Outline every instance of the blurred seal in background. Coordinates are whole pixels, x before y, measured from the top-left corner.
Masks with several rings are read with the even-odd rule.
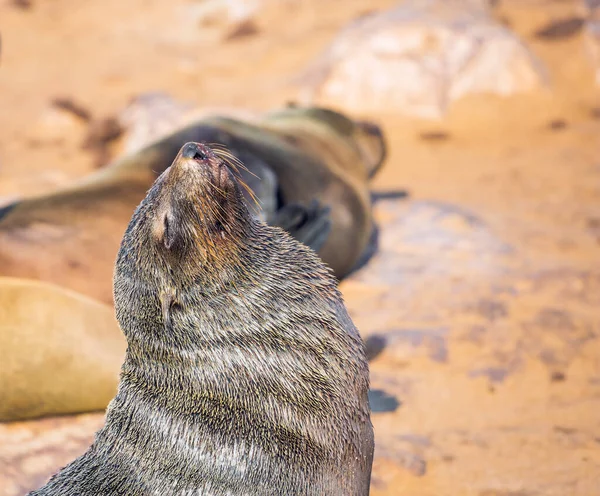
[[[208,116],[112,163],[105,168],[67,187],[49,194],[13,202],[0,209],[0,275],[44,280],[72,289],[107,303],[112,304],[111,279],[112,267],[121,237],[131,213],[156,178],[169,166],[183,144],[189,141],[199,141],[229,148],[231,163],[241,159],[246,168],[240,168],[242,179],[251,187],[244,195],[253,213],[271,225],[282,227],[299,241],[314,249],[333,270],[337,278],[341,279],[366,260],[374,250],[376,240],[368,182],[380,168],[387,153],[383,133],[377,125],[351,119],[338,112],[323,108],[291,106],[262,116],[254,122],[220,116]]]

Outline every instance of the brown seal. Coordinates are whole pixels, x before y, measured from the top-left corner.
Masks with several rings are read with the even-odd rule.
[[[262,207],[262,217],[267,223],[281,227],[297,239],[314,249],[333,270],[337,278],[344,278],[372,249],[374,224],[372,219],[368,180],[380,166],[385,155],[383,135],[377,126],[352,120],[342,114],[324,109],[299,107],[287,109],[267,115],[257,123],[215,116],[204,118],[116,162],[81,181],[54,193],[19,201],[0,209],[0,275],[46,280],[112,304],[110,277],[115,254],[131,213],[158,175],[168,167],[183,144],[188,141],[226,144],[233,156],[242,160],[249,170],[240,170],[242,178],[250,187]],[[247,204],[253,207],[251,195],[246,194]]]
[[[317,249],[319,255],[333,270],[338,279],[342,279],[363,263],[374,251],[376,225],[373,219],[369,182],[380,169],[386,156],[386,146],[383,133],[377,125],[369,122],[352,120],[339,112],[319,107],[290,107],[268,114],[256,124],[220,117],[204,120],[220,130],[218,142],[223,143],[235,154],[253,154],[268,164],[269,169],[273,171],[277,180],[277,195],[283,205],[296,204],[305,205],[308,199],[316,199],[330,210],[330,230]],[[285,220],[273,223],[285,226]]]
[[[62,288],[39,281],[0,277],[0,349],[2,354],[0,369],[0,421],[4,421],[86,411],[103,410],[116,392],[119,369],[125,352],[126,344],[115,320],[113,308]]]
[[[116,316],[128,342],[117,395],[107,408],[106,421],[89,450],[50,479],[44,487],[29,494],[70,496],[123,495],[321,495],[368,496],[373,453],[373,435],[367,395],[369,379],[362,341],[348,314],[332,274],[315,253],[280,229],[263,223],[249,214],[235,171],[206,146],[190,142],[184,146],[172,166],[159,177],[133,215],[122,241],[115,268],[114,285]]]

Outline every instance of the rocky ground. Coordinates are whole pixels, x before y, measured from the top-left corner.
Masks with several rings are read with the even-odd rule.
[[[379,200],[374,207],[381,228],[380,250],[370,263],[341,285],[350,311],[364,337],[378,336],[386,348],[371,364],[372,385],[398,398],[397,411],[373,414],[377,445],[372,484],[372,495],[559,496],[600,494],[600,101],[579,2],[566,0],[498,0],[490,14],[499,25],[511,30],[539,63],[529,89],[507,96],[450,90],[438,117],[416,115],[402,99],[385,108],[362,86],[349,96],[306,72],[350,21],[394,7],[395,1],[278,0],[259,3],[138,0],[71,1],[6,0],[0,4],[0,128],[0,196],[4,199],[46,191],[88,173],[119,152],[118,141],[106,147],[82,146],[91,129],[105,128],[136,94],[159,90],[198,106],[223,106],[262,111],[296,98],[352,102],[353,112],[381,121],[389,138],[390,157],[374,184],[375,190],[407,189],[407,200]],[[103,419],[101,414],[0,425],[0,496],[22,495],[86,448]],[[79,113],[60,111],[52,102],[58,98],[78,103]]]

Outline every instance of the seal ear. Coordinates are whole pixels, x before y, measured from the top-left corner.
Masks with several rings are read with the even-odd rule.
[[[171,250],[176,244],[177,238],[179,234],[178,229],[174,220],[172,216],[168,212],[164,214],[163,223],[163,231],[162,240],[164,245],[167,250]]]
[[[157,244],[161,244],[169,251],[175,251],[178,246],[182,245],[181,240],[183,234],[181,224],[177,222],[176,218],[171,209],[169,207],[165,208],[157,215],[153,224],[152,234]]]

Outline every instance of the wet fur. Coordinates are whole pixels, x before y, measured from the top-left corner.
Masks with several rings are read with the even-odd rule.
[[[212,156],[199,170],[175,166],[160,177],[137,209],[124,235],[115,268],[114,289],[116,316],[129,344],[117,395],[107,409],[106,422],[90,449],[31,495],[89,496],[108,495],[253,495],[368,496],[373,452],[373,433],[368,409],[368,368],[362,341],[346,310],[334,277],[314,252],[278,228],[269,226],[250,217],[236,178]]]

